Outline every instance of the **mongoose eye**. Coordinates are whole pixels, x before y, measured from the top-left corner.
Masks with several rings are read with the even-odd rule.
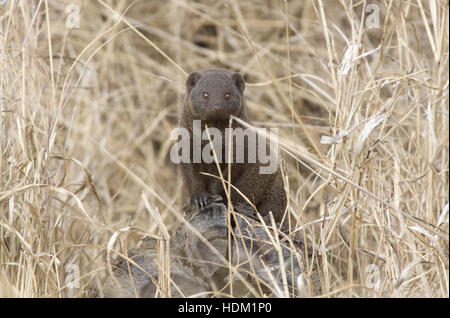
[[[231,98],[231,94],[230,93],[226,93],[225,95],[225,99],[228,100]]]
[[[203,98],[206,99],[209,97],[209,94],[206,92],[203,93]]]

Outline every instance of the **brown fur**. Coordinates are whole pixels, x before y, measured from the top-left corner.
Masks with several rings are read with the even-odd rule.
[[[206,123],[209,128],[214,127],[220,130],[224,136],[229,123],[229,116],[233,115],[248,123],[248,118],[243,96],[245,85],[244,80],[240,74],[221,69],[208,69],[190,73],[186,83],[187,93],[180,111],[179,120],[179,125],[189,131],[191,138],[191,163],[192,161],[192,150],[193,120],[198,119],[202,120],[202,132]],[[279,169],[273,174],[259,174],[260,162],[248,163],[245,155],[245,163],[231,163],[231,183],[241,191],[254,204],[261,215],[266,216],[271,210],[277,222],[281,220],[286,207],[286,197],[281,173]],[[226,203],[227,199],[220,179],[199,174],[203,172],[219,176],[216,163],[203,163],[180,164],[183,177],[190,196],[189,203],[201,208],[210,200],[211,195],[221,195]],[[247,201],[236,191],[232,191],[230,201],[234,204],[244,203]],[[228,181],[228,163],[221,163],[220,166],[224,179]],[[226,155],[225,143],[222,139],[222,155]],[[227,101],[223,97],[227,92],[231,92],[231,96]],[[202,149],[209,142],[202,140]],[[221,111],[213,111],[214,107],[220,107]],[[233,128],[241,126],[233,121]],[[204,97],[205,91],[209,96]]]

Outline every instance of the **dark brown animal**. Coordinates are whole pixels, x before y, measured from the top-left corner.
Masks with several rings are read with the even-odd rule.
[[[247,111],[245,106],[243,93],[245,88],[245,82],[241,74],[222,69],[206,69],[189,74],[186,83],[187,93],[180,110],[179,121],[179,126],[185,128],[190,134],[191,150],[190,163],[180,163],[181,171],[187,188],[189,192],[189,199],[188,203],[202,209],[210,200],[212,195],[220,195],[227,202],[223,183],[219,177],[219,171],[215,162],[209,163],[202,162],[193,164],[193,120],[201,120],[202,132],[206,124],[210,128],[217,128],[223,135],[221,142],[223,159],[228,155],[225,146],[225,129],[229,127],[230,114],[248,123]],[[254,204],[261,215],[266,216],[271,210],[275,218],[279,222],[284,214],[287,200],[281,173],[279,167],[274,174],[261,174],[259,169],[262,164],[257,159],[255,163],[249,163],[246,151],[244,163],[231,162],[231,184],[235,187]],[[231,201],[234,205],[245,203],[245,199],[237,190],[231,190]],[[224,179],[228,181],[228,163],[223,161],[219,165]],[[232,128],[244,128],[233,120]],[[208,139],[201,141],[202,148],[209,143]],[[245,149],[248,145],[248,138],[245,138]],[[218,177],[204,175],[200,172],[207,173]],[[237,149],[233,141],[233,150]]]

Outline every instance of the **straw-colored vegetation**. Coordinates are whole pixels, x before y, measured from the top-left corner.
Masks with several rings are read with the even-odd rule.
[[[48,297],[85,296],[91,284],[101,283],[107,267],[107,260],[137,245],[144,234],[159,236],[164,231],[154,217],[159,213],[168,232],[177,226],[185,196],[174,164],[170,160],[170,132],[176,126],[177,108],[183,96],[186,73],[202,68],[221,67],[242,72],[247,80],[246,97],[252,122],[259,127],[278,127],[280,144],[287,168],[291,225],[317,250],[323,297],[449,297],[449,227],[448,223],[449,151],[448,2],[436,0],[360,1],[203,0],[140,1],[120,0],[4,0],[0,2],[0,297]],[[80,277],[78,288],[68,288],[68,277]]]

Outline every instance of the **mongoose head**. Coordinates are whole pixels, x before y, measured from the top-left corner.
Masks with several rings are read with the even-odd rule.
[[[206,69],[191,73],[188,77],[186,83],[188,98],[188,105],[193,118],[206,121],[213,120],[224,120],[228,119],[230,115],[238,116],[242,111],[244,106],[243,93],[245,86],[245,82],[241,74],[222,69]]]

